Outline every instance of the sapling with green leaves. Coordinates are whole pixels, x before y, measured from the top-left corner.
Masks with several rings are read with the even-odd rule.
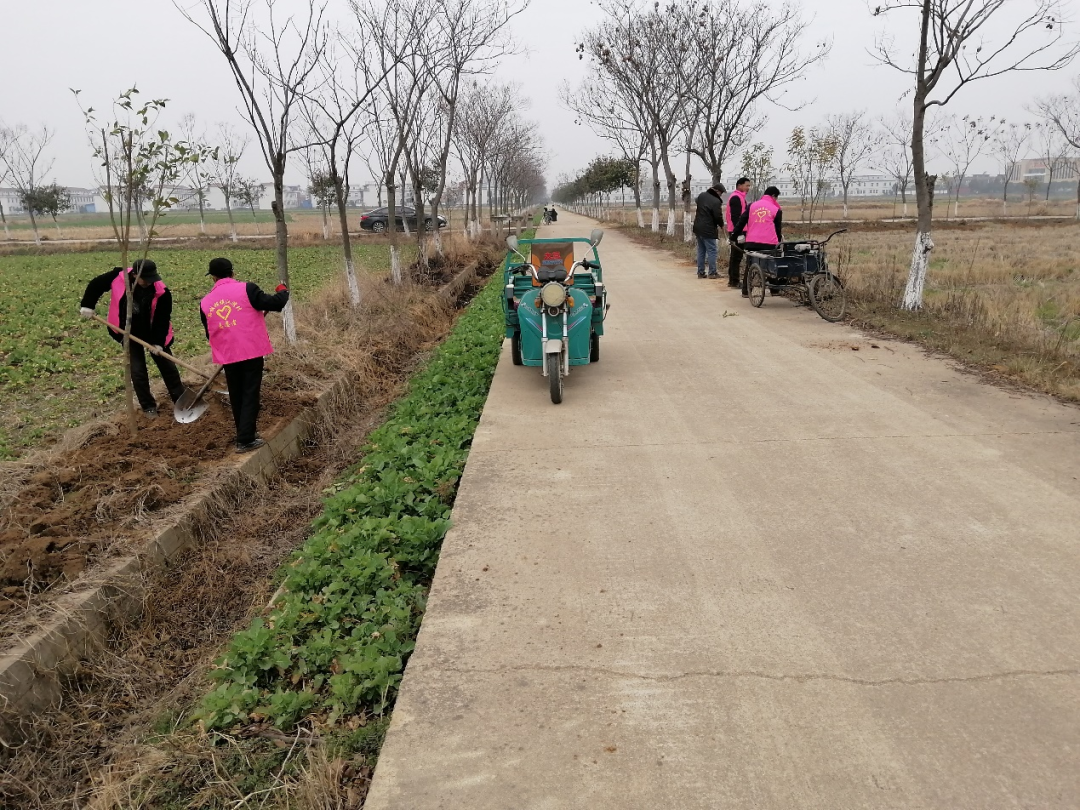
[[[210,153],[206,148],[173,139],[169,131],[158,128],[158,120],[167,103],[167,99],[140,100],[137,88],[132,87],[112,102],[111,121],[100,122],[93,106],[82,109],[94,156],[104,174],[103,195],[108,208],[111,226],[121,254],[120,266],[127,269],[132,246],[132,218],[141,218],[143,204],[149,205],[149,222],[141,245],[142,263],[146,262],[159,219],[180,200],[169,192],[192,164],[208,158]],[[132,285],[142,275],[141,265],[134,280],[125,284],[126,314],[123,339],[124,371],[128,424],[132,437],[138,433],[130,353],[130,330],[134,310]],[[73,90],[77,99],[81,91]]]

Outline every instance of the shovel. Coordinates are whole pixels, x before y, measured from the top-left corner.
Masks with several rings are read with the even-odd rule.
[[[177,422],[185,424],[193,422],[199,418],[210,406],[201,399],[211,384],[224,367],[220,365],[211,377],[203,371],[165,352],[161,352],[158,356],[164,357],[175,364],[188,370],[204,378],[206,382],[197,392],[193,392],[190,388],[186,388],[179,400],[174,405],[174,416]],[[131,340],[149,350],[154,351],[154,346],[130,334],[99,316],[93,315],[93,320],[99,321],[118,334],[128,336]]]
[[[202,398],[213,382],[223,370],[223,366],[218,366],[213,375],[209,377],[198,391],[194,392],[190,389],[186,389],[183,395],[174,404],[173,409],[174,417],[178,423],[187,424],[195,421],[203,415],[209,406]]]
[[[134,342],[140,345],[154,353],[155,347],[135,336],[131,335],[121,328],[110,323],[103,318],[97,315],[93,315],[92,319],[102,323],[116,333],[122,336],[126,335]],[[191,365],[168,353],[162,351],[158,356],[163,357],[171,362],[192,372],[205,379],[210,379],[210,376],[205,372]]]

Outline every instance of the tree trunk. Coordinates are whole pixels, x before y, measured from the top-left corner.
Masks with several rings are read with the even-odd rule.
[[[931,4],[931,0],[923,0],[920,45],[917,64],[917,84],[913,102],[913,130],[911,143],[918,212],[917,233],[912,255],[908,279],[901,304],[902,309],[915,311],[922,307],[926,275],[934,245],[931,235],[932,221],[933,191],[936,178],[926,173],[924,136],[925,126],[925,105],[928,92],[925,81]]]
[[[395,171],[392,167],[387,173],[387,180],[386,184],[390,249],[391,279],[395,285],[402,285],[402,274],[398,252],[396,214],[397,207],[395,177]]]
[[[273,180],[275,198],[272,204],[272,210],[275,220],[276,267],[280,284],[289,285],[288,252],[288,232],[283,202],[285,161],[283,156],[276,164]],[[284,330],[287,344],[294,345],[297,341],[296,328],[292,298],[282,312]]]
[[[345,268],[345,274],[351,302],[354,307],[358,307],[361,301],[360,292],[357,280],[351,247],[351,240],[348,228],[347,215],[347,196],[344,184],[341,178],[335,174],[331,176],[334,182]]]
[[[205,205],[203,192],[200,190],[198,193],[198,201],[200,220],[200,233],[205,236],[207,232],[206,228],[204,211]]]
[[[324,241],[328,240],[330,235],[330,231],[328,211],[328,207],[324,204],[320,204],[320,208],[322,217],[322,237]]]
[[[634,187],[634,200],[636,212],[637,222],[639,229],[645,229],[643,213],[639,181],[635,180]]]
[[[31,221],[35,244],[39,246],[41,245],[41,241],[35,216],[31,206],[27,206],[28,213]]]
[[[238,241],[238,238],[231,205],[231,201],[229,197],[225,197],[225,201],[230,227],[231,240],[235,243]]]
[[[843,185],[843,218],[847,220],[849,216],[848,193],[848,185]]]
[[[0,203],[0,219],[3,223],[5,236],[5,240],[10,240],[10,236],[9,225],[3,207],[2,203]]]
[[[54,214],[52,217],[54,224],[56,230],[59,238],[63,238],[62,232],[58,223],[57,219]]]

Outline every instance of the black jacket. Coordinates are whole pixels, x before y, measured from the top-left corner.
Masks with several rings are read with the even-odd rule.
[[[750,207],[747,206],[736,226],[734,231],[733,238],[737,238],[745,234],[746,229],[748,225],[748,219]],[[782,227],[782,219],[783,213],[782,209],[777,211],[774,221],[774,225],[778,243],[783,244]]]
[[[154,285],[143,287],[135,284],[133,291],[134,310],[131,327],[131,331],[133,335],[153,345],[165,346],[170,324],[173,303],[170,290],[166,289],[158,301],[151,320],[151,306],[154,294]],[[110,293],[112,282],[123,269],[118,267],[96,277],[89,282],[79,305],[93,310],[103,295]],[[119,324],[122,329],[127,323],[127,303],[126,296],[121,296],[119,302]],[[118,342],[122,342],[123,336],[109,328],[109,335]]]
[[[718,238],[719,233],[723,226],[723,203],[719,193],[715,189],[710,188],[698,196],[696,201],[697,209],[692,230],[696,236],[708,239]]]
[[[253,308],[259,311],[268,312],[279,312],[284,309],[289,299],[289,293],[288,289],[272,294],[265,293],[254,282],[247,282],[246,287],[246,293]],[[206,336],[209,341],[208,321],[200,306],[200,315]]]

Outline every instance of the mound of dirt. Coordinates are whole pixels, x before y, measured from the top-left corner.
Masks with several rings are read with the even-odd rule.
[[[0,615],[27,605],[28,598],[65,580],[74,580],[86,567],[120,541],[136,539],[145,534],[153,518],[197,489],[207,473],[216,467],[237,462],[234,452],[235,428],[227,404],[215,396],[208,411],[196,422],[184,425],[173,421],[171,410],[164,406],[158,418],[151,421],[139,416],[139,434],[132,439],[121,417],[77,450],[63,456],[59,463],[36,473],[12,499],[0,519]],[[304,408],[314,402],[314,396],[274,389],[264,381],[259,427],[262,436],[270,439]]]

